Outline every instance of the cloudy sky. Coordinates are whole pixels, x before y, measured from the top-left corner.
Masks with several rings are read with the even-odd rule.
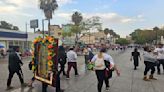
[[[57,24],[61,25],[62,24],[66,24],[71,22],[71,16],[74,11],[78,11],[81,12],[84,17],[85,18],[93,16],[100,16],[104,28],[107,27],[112,29],[117,33],[124,37],[129,34],[134,30],[138,28],[143,28],[143,29],[147,28],[151,28],[155,26],[163,26],[164,24],[164,11],[163,13],[164,5],[164,0],[57,0],[59,7],[57,11],[55,11],[51,24]],[[41,20],[45,18],[43,12],[39,9],[39,5],[38,0],[0,0],[0,20],[5,20],[13,24],[18,26],[22,30],[20,31],[25,31],[25,22],[30,23],[28,22],[32,19],[39,19],[40,24],[41,24]],[[28,28],[28,31],[32,31],[32,29]],[[41,28],[41,25],[38,26]],[[47,23],[46,21],[45,24]]]

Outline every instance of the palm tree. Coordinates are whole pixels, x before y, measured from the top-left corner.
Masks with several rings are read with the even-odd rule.
[[[55,0],[39,0],[40,5],[40,9],[43,10],[44,13],[46,18],[48,21],[48,26],[49,36],[50,34],[50,19],[52,19],[52,15],[54,12],[58,7],[57,1]]]
[[[75,43],[76,44],[77,44],[78,38],[78,34],[80,34],[80,26],[79,26],[83,18],[81,13],[80,13],[76,11],[76,13],[75,11],[73,15],[72,16],[72,22],[74,22],[73,28],[72,29],[75,34],[76,34]]]
[[[72,23],[73,21],[76,26],[79,25],[83,18],[81,13],[80,13],[76,11],[76,13],[75,11],[73,15],[72,16]]]

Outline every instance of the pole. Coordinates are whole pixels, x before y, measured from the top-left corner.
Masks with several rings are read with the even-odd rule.
[[[89,45],[90,43],[90,29],[89,31]]]
[[[35,27],[34,29],[34,35],[35,33]]]
[[[157,39],[158,41],[157,33],[157,29],[156,32],[156,46],[157,44]]]
[[[26,42],[25,46],[26,44],[26,50],[28,46],[27,45],[27,40],[28,36],[27,31],[27,21],[25,25],[26,29]]]
[[[50,19],[48,19],[48,34],[50,37]]]
[[[44,19],[42,19],[42,28],[43,40],[44,38]]]

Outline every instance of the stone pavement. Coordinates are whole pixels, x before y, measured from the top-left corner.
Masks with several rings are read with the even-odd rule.
[[[121,71],[121,76],[119,77],[117,77],[115,73],[112,74],[114,74],[112,79],[110,79],[110,91],[108,92],[164,92],[164,74],[160,75],[156,75],[154,76],[158,78],[158,80],[154,80],[149,82],[146,82],[142,80],[143,76],[144,66],[143,61],[143,57],[142,60],[138,69],[139,70],[133,70],[133,64],[130,60],[131,49],[129,49],[124,52],[125,51],[112,51],[108,52],[113,56],[115,62]],[[84,60],[82,56],[78,57],[79,62],[78,63],[78,68],[80,75],[79,77],[75,77],[74,75],[74,71],[71,72],[70,80],[66,80],[64,76],[61,76],[61,85],[64,90],[65,88],[65,92],[97,92],[97,82],[95,74],[93,71],[85,71],[83,62]],[[12,85],[16,88],[13,90],[7,92],[41,92],[41,83],[37,81],[33,84],[34,88],[33,89],[27,88],[29,87],[24,88],[20,88],[20,84],[18,79],[17,76],[14,76],[12,83]],[[0,92],[5,92],[7,76],[8,73],[7,68],[7,63],[2,63],[2,65],[0,60],[0,87],[1,91]],[[24,76],[25,78],[25,82],[28,82],[30,79],[32,75],[32,72],[28,70],[28,62],[29,58],[24,61],[25,65],[23,67]],[[49,87],[48,90],[48,92],[55,92],[55,88],[51,87]],[[105,85],[104,84],[103,91],[105,87]]]

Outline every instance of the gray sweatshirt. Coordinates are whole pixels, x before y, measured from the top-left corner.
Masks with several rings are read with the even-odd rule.
[[[153,62],[155,63],[157,60],[157,58],[155,57],[156,56],[151,53],[144,51],[143,55],[144,59],[144,61]]]

